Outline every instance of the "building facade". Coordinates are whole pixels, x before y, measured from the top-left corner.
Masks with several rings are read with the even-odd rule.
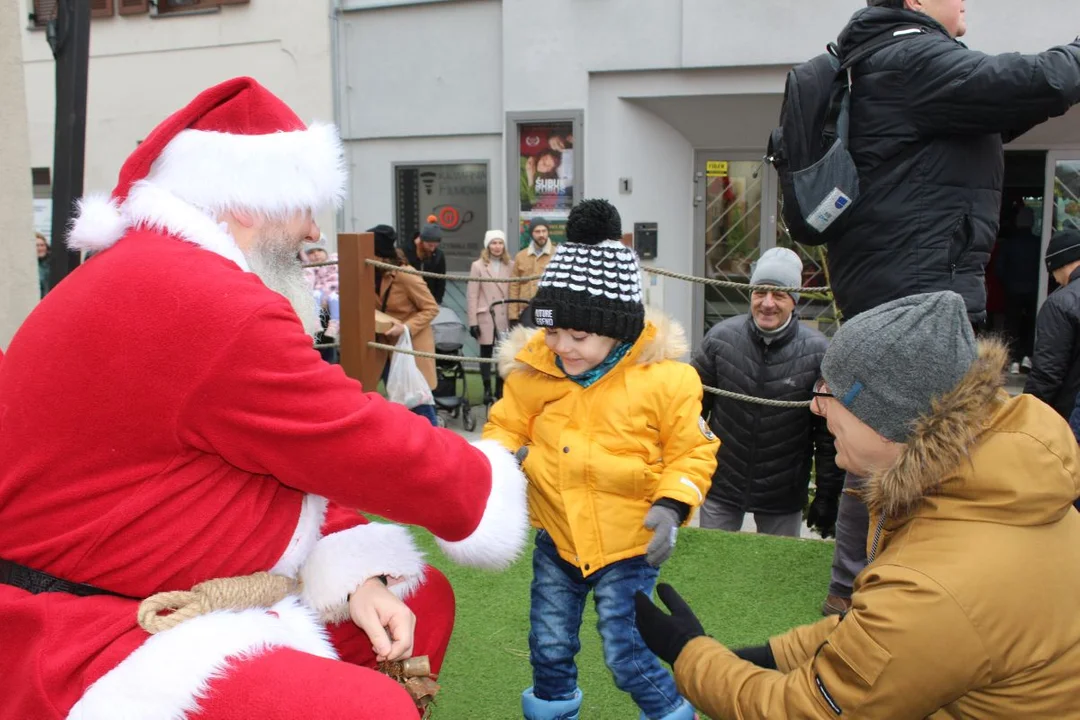
[[[329,236],[389,222],[408,240],[430,213],[442,223],[450,271],[467,272],[489,227],[507,230],[512,250],[531,218],[545,217],[557,238],[570,205],[584,197],[605,196],[618,205],[626,232],[635,232],[644,264],[703,277],[744,281],[761,250],[789,242],[779,221],[777,175],[763,160],[767,139],[778,118],[786,74],[792,66],[821,52],[863,0],[544,0],[93,0],[85,189],[109,191],[123,160],[156,123],[204,88],[229,77],[251,74],[281,96],[305,119],[336,119],[346,144],[351,180],[344,209],[318,218]],[[1037,214],[1036,232],[1046,243],[1052,225],[1080,212],[1080,111],[1075,110],[1026,134],[1007,148],[1006,185]],[[55,69],[42,20],[55,0],[16,0],[23,7],[22,49],[37,227],[47,233],[52,158]],[[1075,0],[1039,0],[1019,14],[1010,0],[983,0],[968,6],[969,46],[987,52],[1036,52],[1073,39],[1080,16]],[[716,319],[747,310],[746,293],[646,275],[646,298],[684,323],[695,341]],[[830,303],[806,294],[799,309],[802,319],[830,324]],[[796,248],[804,255],[807,285],[825,284],[820,253]],[[451,284],[446,303],[461,311],[465,287]]]
[[[825,49],[862,0],[754,0],[544,0],[339,0],[334,21],[337,106],[352,170],[351,188],[341,223],[349,231],[388,221],[411,233],[422,216],[435,212],[447,231],[446,247],[452,269],[467,270],[488,227],[505,228],[512,239],[532,217],[563,218],[570,203],[583,197],[606,196],[618,206],[627,232],[637,229],[645,264],[717,279],[747,280],[750,264],[764,248],[789,243],[778,223],[776,175],[762,160],[770,131],[777,123],[787,70]],[[1046,242],[1051,217],[1080,212],[1080,110],[1033,130],[1009,146],[1007,184],[1038,212],[1038,231]],[[968,5],[968,46],[987,52],[1036,52],[1074,39],[1080,12],[1075,0],[1044,0],[1026,5],[1021,15],[1009,0],[984,0]],[[686,324],[694,341],[718,318],[746,310],[745,294],[646,275],[648,299]],[[832,316],[828,303],[806,297],[799,312],[806,321]],[[803,252],[808,285],[824,284],[820,255]]]
[[[255,77],[289,104],[303,120],[331,121],[334,117],[330,27],[331,5],[322,1],[271,0],[88,0],[92,6],[84,187],[87,192],[109,192],[115,184],[120,166],[141,140],[162,120],[204,89],[229,78],[244,75]],[[49,16],[55,13],[56,0],[13,0],[23,8],[22,49],[34,184],[36,228],[48,235],[55,120],[55,65],[44,27]],[[333,235],[336,218],[331,211],[320,219]]]

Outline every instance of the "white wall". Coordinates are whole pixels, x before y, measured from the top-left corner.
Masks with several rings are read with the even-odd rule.
[[[497,133],[502,130],[501,63],[501,3],[497,0],[470,0],[345,13],[340,20],[341,123],[344,137],[352,139]]]
[[[0,98],[4,98],[0,105],[0,181],[0,253],[0,350],[6,349],[13,334],[33,307],[39,295],[36,258],[33,241],[30,165],[30,155],[27,145],[27,125],[23,86],[21,47],[18,42],[21,13],[16,3],[4,3],[0,10]]]
[[[111,191],[123,161],[151,129],[206,88],[224,80],[250,74],[284,100],[305,120],[333,121],[329,7],[323,0],[254,0],[248,5],[227,6],[213,14],[152,18],[149,14],[92,19],[87,118],[85,187],[86,191]],[[43,31],[23,28],[22,39],[33,167],[52,167],[54,121],[55,65]],[[321,224],[333,231],[334,221],[332,212],[320,217]],[[15,0],[23,6],[30,0]]]
[[[359,232],[378,223],[395,224],[393,164],[402,163],[477,161],[489,163],[489,218],[482,220],[487,227],[505,227],[502,79],[502,4],[497,0],[461,0],[390,7],[343,13],[338,22],[340,84],[338,90],[342,129],[347,144],[351,178],[350,195],[344,215],[344,230]]]

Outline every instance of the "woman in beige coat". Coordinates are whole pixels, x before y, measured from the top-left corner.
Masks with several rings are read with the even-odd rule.
[[[417,275],[376,269],[376,303],[375,307],[400,322],[384,334],[390,344],[396,343],[404,326],[409,328],[413,348],[418,351],[434,353],[434,335],[430,324],[439,312],[439,307],[423,279]],[[375,254],[377,259],[389,263],[405,265],[388,232],[382,237],[376,231]],[[432,390],[436,387],[437,380],[434,359],[416,358],[416,364]],[[389,357],[385,351],[378,351],[377,361],[384,371]]]
[[[491,358],[499,334],[507,330],[509,322],[507,304],[495,305],[494,319],[490,310],[494,303],[507,300],[509,296],[509,283],[491,282],[469,282],[467,290],[469,332],[479,343],[481,357]],[[507,255],[505,236],[501,230],[489,230],[484,237],[484,248],[479,259],[472,264],[469,277],[486,278],[509,278],[511,274],[511,264]],[[492,393],[491,382],[492,366],[481,362],[480,367],[484,390],[484,404],[489,404],[502,396],[502,378],[496,373],[495,392]]]

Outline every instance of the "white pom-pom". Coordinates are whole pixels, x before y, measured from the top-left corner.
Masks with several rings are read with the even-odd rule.
[[[115,244],[124,234],[129,226],[116,203],[109,196],[98,194],[86,196],[79,200],[76,214],[67,238],[67,247],[72,250],[102,250]]]

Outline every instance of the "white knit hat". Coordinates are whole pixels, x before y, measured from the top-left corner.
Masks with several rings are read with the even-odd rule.
[[[490,230],[486,232],[483,243],[485,249],[489,249],[490,243],[496,240],[502,240],[505,246],[506,239],[504,232],[500,230]]]

